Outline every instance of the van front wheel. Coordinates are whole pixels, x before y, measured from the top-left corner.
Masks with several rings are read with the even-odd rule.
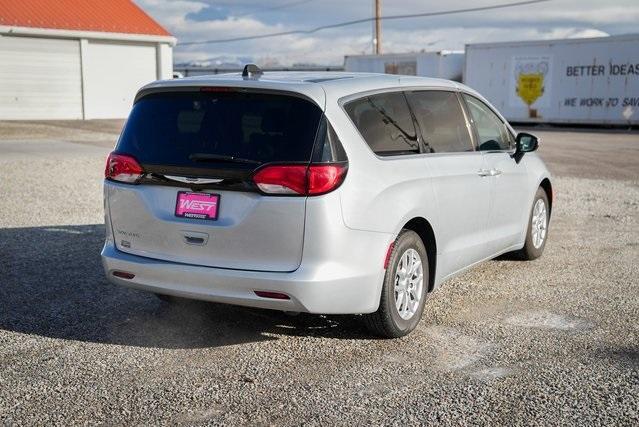
[[[519,256],[524,260],[533,260],[540,257],[544,250],[547,239],[548,226],[549,222],[549,206],[548,197],[544,189],[540,187],[537,191],[534,199],[530,215],[524,247],[519,252]]]
[[[403,230],[394,242],[385,276],[381,294],[379,307],[376,312],[364,316],[365,323],[371,332],[377,335],[388,338],[395,338],[407,335],[416,327],[421,318],[427,296],[429,270],[427,254],[424,244],[418,234],[410,230]]]

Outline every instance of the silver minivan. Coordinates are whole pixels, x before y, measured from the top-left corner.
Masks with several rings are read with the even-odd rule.
[[[360,314],[374,333],[388,338],[405,335],[417,327],[427,295],[447,279],[479,263],[508,252],[529,260],[541,256],[545,245],[553,198],[550,174],[536,153],[538,138],[526,133],[516,134],[504,118],[480,94],[456,82],[427,78],[355,73],[262,73],[256,66],[247,66],[243,73],[155,82],[141,89],[114,151],[107,160],[104,186],[106,237],[101,259],[110,282],[155,293],[165,299],[175,296],[286,311],[331,314]]]

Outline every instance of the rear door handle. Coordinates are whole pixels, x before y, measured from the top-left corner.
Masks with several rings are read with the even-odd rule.
[[[209,235],[206,233],[192,231],[188,231],[182,230],[181,232],[184,238],[184,242],[190,245],[206,245],[208,241]]]
[[[205,239],[201,237],[185,236],[185,242],[189,244],[196,245],[200,245],[204,244],[205,240]]]
[[[502,174],[502,170],[492,169],[488,172],[490,172],[490,176],[497,176]]]

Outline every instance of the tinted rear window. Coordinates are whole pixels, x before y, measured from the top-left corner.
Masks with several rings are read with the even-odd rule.
[[[289,95],[239,92],[189,92],[155,94],[144,97],[135,104],[116,148],[118,152],[134,155],[141,164],[187,167],[223,167],[230,163],[214,161],[197,161],[190,158],[195,154],[236,157],[261,163],[310,161],[317,129],[322,113],[319,107],[309,101]]]

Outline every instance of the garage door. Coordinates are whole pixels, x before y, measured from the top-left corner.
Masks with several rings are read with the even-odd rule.
[[[156,45],[136,45],[120,43],[109,43],[89,41],[85,58],[85,97],[86,119],[103,118],[124,118],[128,116],[135,94],[140,87],[156,79],[157,72],[156,63]]]
[[[80,48],[78,40],[59,40],[53,39],[1,36],[0,41],[0,119],[82,119],[82,110]]]

